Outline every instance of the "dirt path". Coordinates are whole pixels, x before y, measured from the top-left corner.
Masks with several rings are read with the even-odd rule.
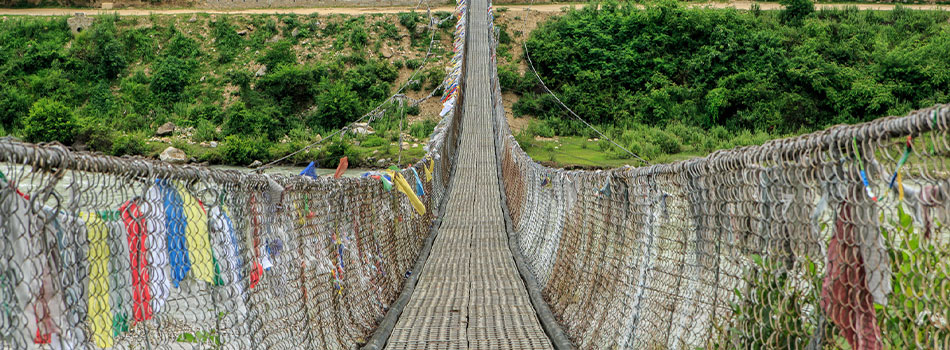
[[[80,12],[89,14],[108,13],[116,13],[122,16],[137,16],[155,14],[162,14],[169,15],[199,13],[228,14],[286,14],[290,13],[303,15],[315,13],[322,14],[345,14],[354,15],[374,13],[394,13],[405,12],[413,9],[413,7],[367,7],[355,8],[333,7],[321,8],[278,8],[227,10],[187,8],[183,9],[123,9],[111,10],[89,9],[55,8],[5,9],[0,9],[0,15],[64,16]],[[772,10],[781,9],[782,5],[771,2],[734,1],[726,3],[715,2],[711,3],[696,3],[688,5],[694,7],[725,8],[750,9],[753,4],[758,4],[762,10]],[[563,3],[559,4],[544,4],[528,5],[524,4],[510,5],[496,5],[496,7],[506,7],[515,10],[530,7],[533,11],[546,12],[558,12],[565,7],[583,7],[585,3]],[[838,8],[848,6],[856,6],[862,10],[891,10],[897,5],[891,4],[816,4],[816,8]],[[905,8],[913,9],[950,11],[950,5],[904,5]],[[439,6],[431,8],[435,11],[453,11],[455,6]]]

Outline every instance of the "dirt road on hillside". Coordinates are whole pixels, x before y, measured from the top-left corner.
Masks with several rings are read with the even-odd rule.
[[[342,14],[355,15],[377,13],[395,13],[411,11],[414,7],[406,7],[372,7],[350,8],[339,7],[321,8],[277,8],[226,10],[190,8],[178,9],[121,9],[111,10],[89,9],[50,8],[10,9],[0,9],[0,15],[62,16],[72,15],[77,12],[83,12],[89,15],[105,13],[111,14],[115,13],[121,16],[137,16],[154,14],[173,15],[199,13],[222,14],[294,14],[306,15],[315,13],[322,14]],[[783,6],[777,3],[770,3],[743,1],[734,2],[690,3],[691,7],[727,8],[750,9],[753,4],[758,4],[762,10],[781,10]],[[512,10],[522,10],[529,7],[534,11],[545,12],[558,12],[565,7],[584,7],[584,3],[560,3],[562,4],[510,5],[495,5],[500,8],[506,7]],[[856,6],[862,10],[891,10],[897,5],[889,4],[815,4],[816,8],[838,8],[848,6]],[[950,11],[950,5],[903,5],[909,9],[936,10]],[[434,11],[453,11],[455,6],[439,6],[431,8]]]

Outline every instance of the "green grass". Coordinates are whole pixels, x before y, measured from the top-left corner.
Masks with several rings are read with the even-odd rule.
[[[599,168],[606,169],[620,167],[625,165],[640,166],[644,164],[637,159],[618,159],[611,157],[607,151],[601,149],[598,141],[588,141],[586,137],[574,136],[562,136],[553,141],[532,139],[527,141],[522,138],[518,139],[521,146],[532,159],[550,166],[573,168],[577,167],[588,168]],[[703,156],[702,152],[682,152],[675,154],[662,154],[649,162],[653,163],[668,163]]]

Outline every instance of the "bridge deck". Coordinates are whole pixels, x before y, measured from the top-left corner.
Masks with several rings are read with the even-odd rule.
[[[488,40],[487,5],[484,0],[470,1],[469,15],[468,49],[466,53],[467,77],[459,152],[451,197],[446,205],[442,223],[414,293],[397,323],[387,344],[388,349],[547,349],[552,347],[539,323],[508,246],[497,175],[497,165],[491,118],[490,51]]]

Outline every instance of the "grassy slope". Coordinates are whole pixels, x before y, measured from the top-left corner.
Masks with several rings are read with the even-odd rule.
[[[412,35],[397,14],[298,16],[298,15],[152,15],[147,17],[99,17],[97,21],[115,21],[115,34],[127,63],[114,79],[85,82],[81,74],[71,70],[70,58],[85,52],[77,49],[92,34],[82,33],[74,38],[65,27],[65,18],[8,17],[2,24],[4,31],[19,31],[28,35],[23,42],[0,44],[0,57],[22,57],[38,45],[57,59],[27,70],[13,60],[0,64],[8,72],[14,72],[0,85],[0,107],[9,113],[0,125],[0,133],[23,137],[27,111],[22,106],[12,106],[4,95],[24,95],[23,100],[34,101],[46,97],[64,102],[72,110],[79,125],[76,147],[121,155],[122,150],[113,153],[112,141],[121,137],[144,141],[146,148],[125,153],[154,156],[170,144],[185,150],[188,156],[215,163],[235,163],[220,154],[222,147],[210,148],[210,141],[225,143],[227,132],[221,129],[227,123],[227,112],[236,103],[250,103],[234,77],[251,77],[250,92],[254,91],[260,77],[253,76],[264,65],[261,63],[280,41],[290,41],[296,67],[334,66],[341,74],[360,68],[360,62],[381,62],[394,68],[398,74],[394,82],[386,84],[386,95],[394,92],[407,82],[417,65],[421,62],[429,44],[429,35],[418,24]],[[177,33],[197,44],[196,66],[189,75],[180,100],[168,104],[153,92],[156,66],[175,51],[169,47]],[[444,76],[444,68],[451,56],[451,18],[436,33],[432,57],[414,80],[421,80],[404,91],[411,98],[425,97]],[[400,113],[391,113],[374,125],[387,142],[374,147],[355,146],[367,137],[355,137],[346,141],[352,165],[393,157],[397,152],[398,126],[392,119],[405,116]],[[276,157],[319,139],[330,130],[304,123],[284,132],[283,137],[276,138],[261,161]],[[424,144],[427,132],[418,132],[419,126],[431,127],[440,107],[436,98],[421,104],[419,112],[407,117],[403,138],[409,143]],[[236,31],[245,31],[232,51],[233,59],[224,60],[213,28],[216,21],[226,21]],[[155,128],[169,120],[184,129],[170,137],[152,137]],[[95,118],[99,111],[90,108],[104,98],[113,104],[105,113],[114,115]],[[364,45],[353,45],[353,28],[362,27],[366,33]],[[329,155],[319,148],[293,160],[300,162]],[[422,146],[404,151],[404,163],[422,156]],[[96,129],[85,124],[101,124],[98,140],[88,140],[89,129]],[[115,120],[129,115],[143,116],[120,127]],[[364,102],[358,112],[361,114],[375,107],[379,100]],[[43,81],[54,75],[62,86],[44,86]],[[219,116],[216,118],[205,118],[200,115],[204,107]],[[416,127],[417,130],[411,135],[408,132],[412,125],[427,122]],[[107,96],[102,97],[103,86],[108,86]],[[149,103],[137,103],[137,100],[155,100]],[[202,119],[212,120],[210,127]],[[143,80],[134,85],[137,76]]]

